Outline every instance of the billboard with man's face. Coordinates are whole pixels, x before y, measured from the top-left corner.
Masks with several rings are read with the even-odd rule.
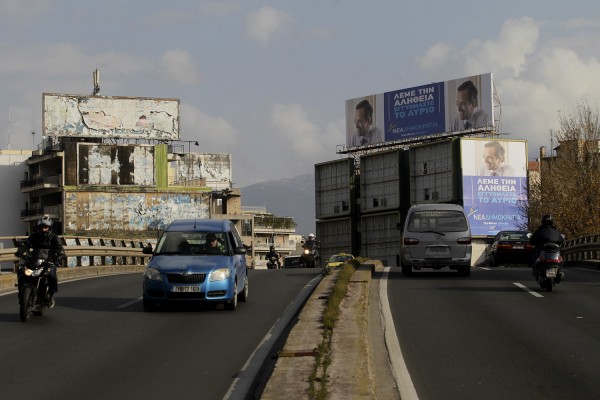
[[[490,73],[447,81],[429,84],[346,100],[346,146],[352,148],[451,132],[457,132],[475,129],[492,129],[494,124],[493,111],[493,102],[492,75]]]
[[[467,214],[473,236],[492,236],[503,230],[521,230],[526,224],[526,217],[520,212],[519,204],[527,201],[527,150],[526,141],[511,140],[462,138],[460,140],[464,209]]]

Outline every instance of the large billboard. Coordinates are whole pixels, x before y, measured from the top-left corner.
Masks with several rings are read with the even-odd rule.
[[[487,73],[448,81],[429,84],[346,100],[346,147],[352,148],[400,140],[410,139],[450,132],[457,132],[474,129],[493,129],[494,122],[493,111],[493,96],[492,73]]]
[[[473,236],[492,236],[503,230],[520,230],[528,224],[526,218],[519,209],[519,204],[527,201],[527,145],[526,141],[491,139],[470,139],[462,138],[460,142],[464,209],[467,213]]]
[[[180,136],[179,131],[179,99],[171,99],[118,97],[72,95],[43,93],[43,135],[50,136],[95,137],[104,138],[124,138],[178,140]]]

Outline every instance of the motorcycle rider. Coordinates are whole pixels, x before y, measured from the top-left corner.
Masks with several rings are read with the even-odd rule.
[[[308,249],[312,251],[314,251],[315,257],[315,262],[319,257],[317,251],[317,250],[320,246],[320,242],[316,240],[315,234],[311,233],[307,236],[307,240],[303,243],[302,248],[304,249]]]
[[[554,243],[560,245],[564,242],[564,236],[555,228],[553,218],[550,214],[544,214],[542,218],[541,224],[533,234],[530,239],[530,243],[534,248],[534,253],[532,267],[533,275],[537,277],[536,264],[536,260],[540,253],[543,247],[547,243]],[[560,276],[557,277],[557,282],[563,279],[564,273],[560,271]]]
[[[49,296],[46,300],[50,309],[55,305],[54,295],[58,290],[58,283],[56,267],[61,265],[62,260],[65,255],[64,248],[59,237],[50,230],[53,224],[52,220],[48,215],[44,215],[37,223],[37,232],[32,233],[23,243],[23,246],[19,248],[15,255],[20,257],[31,249],[33,260],[41,258],[53,263],[49,269],[48,282],[49,286],[48,291]],[[21,268],[18,273],[18,286],[20,291],[22,284],[22,275],[24,271]]]
[[[275,250],[275,246],[271,245],[269,249],[269,252],[266,254],[265,259],[269,262],[271,262],[271,258],[274,257],[276,258],[275,262],[276,264],[276,268],[279,269],[281,268],[280,259],[281,257],[279,253]]]

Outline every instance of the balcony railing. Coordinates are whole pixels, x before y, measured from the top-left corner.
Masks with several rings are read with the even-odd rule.
[[[56,188],[60,187],[60,179],[61,175],[54,175],[52,176],[39,177],[37,178],[28,180],[24,180],[20,182],[20,189],[23,190],[38,188]]]

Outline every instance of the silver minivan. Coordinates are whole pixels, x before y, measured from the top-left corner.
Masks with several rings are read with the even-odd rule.
[[[455,204],[441,204],[422,204],[412,206],[408,212],[404,224],[402,244],[402,257],[401,264],[403,274],[407,276],[412,274],[413,269],[418,270],[425,268],[440,269],[446,267],[458,271],[460,275],[468,276],[470,272],[472,249],[470,228],[463,207]]]

